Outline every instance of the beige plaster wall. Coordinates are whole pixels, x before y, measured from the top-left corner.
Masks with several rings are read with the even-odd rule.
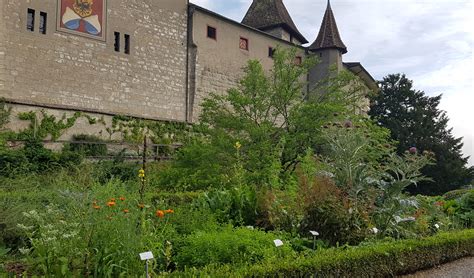
[[[187,4],[187,0],[108,0],[108,23],[106,31],[107,40],[104,42],[56,31],[56,0],[1,0],[0,5],[0,97],[18,103],[41,105],[115,114],[121,114],[146,118],[185,121],[186,103]],[[131,35],[131,55],[114,52],[114,31]],[[36,29],[34,33],[26,30],[27,8],[36,9]],[[40,10],[48,13],[47,35],[43,35],[38,32]]]
[[[193,15],[192,39],[195,46],[195,57],[190,59],[191,63],[195,63],[195,89],[191,88],[189,97],[192,108],[192,113],[190,117],[193,121],[197,121],[201,110],[200,105],[205,98],[211,93],[224,93],[230,88],[238,86],[238,81],[243,75],[243,69],[246,65],[248,60],[252,59],[256,59],[260,61],[266,70],[270,70],[273,64],[273,60],[268,55],[269,46],[275,48],[279,46],[286,48],[294,47],[294,45],[271,37],[251,29],[231,23],[218,17],[212,16],[206,13],[196,10]],[[211,26],[217,29],[217,40],[207,38],[207,26]],[[249,50],[243,50],[239,48],[240,37],[248,38],[249,44]],[[298,48],[298,55],[304,58],[304,49]]]

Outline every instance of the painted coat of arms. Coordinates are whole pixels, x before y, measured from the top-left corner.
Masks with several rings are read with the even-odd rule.
[[[58,0],[58,30],[105,41],[106,8],[106,0]]]

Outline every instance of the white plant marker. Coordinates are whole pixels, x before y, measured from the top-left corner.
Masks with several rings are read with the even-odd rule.
[[[379,230],[375,227],[374,228],[373,226],[372,231],[374,234],[378,234]]]
[[[315,250],[316,246],[316,237],[320,235],[319,234],[317,231],[309,231],[310,233],[313,237],[313,250]]]
[[[438,229],[440,228],[439,224],[435,224],[434,226],[437,230]]]
[[[274,240],[274,243],[276,247],[280,247],[284,245],[283,241],[279,239],[275,239],[277,240]]]
[[[141,260],[144,261],[146,261],[145,265],[146,277],[147,278],[149,278],[148,268],[148,264],[149,260],[155,259],[154,258],[153,254],[150,250],[149,252],[140,253],[139,255]]]

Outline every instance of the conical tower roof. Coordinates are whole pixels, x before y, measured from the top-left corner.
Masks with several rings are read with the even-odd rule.
[[[347,53],[347,48],[343,42],[340,36],[336,22],[329,0],[328,0],[328,4],[321,26],[319,33],[315,41],[310,45],[309,50],[316,51],[322,49],[335,48],[340,50],[343,54]]]
[[[308,42],[300,32],[294,23],[285,6],[282,0],[254,0],[242,21],[242,24],[264,31],[276,27],[281,27],[285,29],[289,32],[303,44]]]

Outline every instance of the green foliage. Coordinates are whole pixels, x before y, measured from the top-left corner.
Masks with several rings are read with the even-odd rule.
[[[421,173],[421,169],[432,161],[430,155],[405,154],[404,158],[395,154],[391,154],[384,165],[385,170],[382,174],[382,179],[378,181],[377,185],[383,194],[376,199],[376,209],[373,216],[377,228],[381,230],[383,234],[392,236],[396,238],[407,236],[403,233],[406,232],[400,224],[408,221],[412,221],[411,218],[406,218],[404,214],[406,213],[408,208],[417,206],[416,200],[405,195],[404,192],[407,187],[413,184],[415,185],[426,179]]]
[[[60,153],[56,153],[46,148],[39,141],[27,141],[22,149],[16,150],[0,150],[0,176],[12,177],[26,173],[41,173],[53,171],[62,167],[66,168],[78,165],[82,162],[82,156],[78,153],[68,151],[64,151]]]
[[[137,193],[130,193],[119,183],[115,182],[102,186],[95,186],[89,194],[71,194],[68,208],[48,206],[46,209],[29,211],[25,215],[28,221],[19,225],[26,233],[28,237],[28,245],[19,249],[22,254],[26,256],[30,273],[49,276],[80,276],[113,277],[133,275],[142,271],[142,263],[138,260],[137,255],[144,250],[152,250],[156,257],[156,265],[152,263],[151,270],[165,271],[163,263],[166,259],[164,254],[166,248],[165,239],[175,233],[168,224],[171,214],[165,214],[162,219],[156,214],[154,209],[148,205],[141,208],[138,202]]]
[[[18,114],[18,119],[26,121],[30,121],[30,127],[16,134],[12,134],[12,139],[19,140],[43,140],[50,136],[52,140],[57,140],[62,134],[66,130],[70,128],[74,125],[78,118],[82,116],[82,113],[78,112],[74,113],[74,115],[68,118],[64,113],[62,118],[58,120],[54,115],[49,115],[43,109],[41,112],[41,117],[38,117],[37,113],[32,111]]]
[[[203,111],[200,119],[201,125],[200,129],[205,136],[182,148],[176,160],[163,180],[163,184],[178,184],[180,188],[204,189],[211,187],[228,187],[233,178],[227,169],[233,169],[238,162],[242,164],[244,183],[254,185],[259,188],[267,188],[282,189],[292,185],[291,176],[299,163],[299,159],[309,148],[316,149],[322,142],[322,131],[325,124],[334,120],[344,118],[355,98],[354,94],[348,94],[344,88],[355,82],[355,77],[345,72],[327,82],[324,94],[317,94],[317,100],[305,101],[302,92],[306,84],[301,81],[315,61],[308,59],[301,65],[293,64],[295,52],[278,50],[274,57],[274,64],[271,72],[268,76],[259,62],[254,60],[248,62],[245,73],[237,88],[230,89],[227,93],[213,94],[203,102]],[[237,155],[233,147],[237,141],[241,146]]]
[[[150,139],[156,144],[186,143],[191,138],[200,134],[200,129],[186,123],[169,122],[146,120],[125,116],[117,115],[112,118],[112,127],[106,129],[111,137],[115,133],[121,133],[125,141],[135,143],[142,143],[146,135]]]
[[[466,230],[447,233],[443,233],[419,240],[407,240],[380,242],[357,247],[339,248],[334,248],[311,253],[307,253],[296,257],[270,259],[254,265],[237,267],[233,266],[224,266],[220,267],[212,266],[201,269],[191,269],[185,272],[174,273],[169,276],[178,277],[303,277],[314,275],[321,277],[391,277],[405,274],[432,267],[466,256],[474,255],[474,230]]]
[[[75,143],[70,143],[67,147],[67,149],[73,152],[77,152],[82,154],[85,156],[103,156],[107,155],[107,146],[105,142],[101,139],[96,136],[90,135],[81,134],[79,135],[73,135],[72,139]],[[79,143],[81,142],[88,142],[86,143]]]
[[[273,258],[291,257],[294,253],[288,243],[277,249],[274,244],[273,240],[279,238],[279,235],[256,230],[252,230],[248,228],[235,228],[228,226],[214,232],[198,232],[186,237],[178,248],[176,259],[177,264],[181,269],[185,266],[190,267],[200,267],[211,264],[252,264]]]
[[[212,190],[203,194],[203,196],[195,203],[201,208],[208,209],[223,223],[231,223],[237,225],[255,225],[257,216],[257,192],[254,187],[241,185],[225,190]]]
[[[467,167],[467,158],[462,156],[462,138],[455,138],[448,126],[448,118],[445,112],[439,109],[441,96],[429,97],[423,92],[412,89],[413,82],[400,74],[387,75],[380,83],[382,91],[371,98],[371,109],[369,113],[382,126],[390,129],[392,138],[399,142],[398,153],[402,154],[411,147],[416,147],[420,152],[427,151],[435,152],[436,164],[426,166],[423,170],[423,174],[432,179],[432,181],[425,181],[415,186],[408,187],[410,192],[431,195],[441,194],[467,184],[473,179],[474,169]]]
[[[328,178],[318,177],[313,181],[303,185],[300,200],[304,205],[304,215],[299,228],[301,235],[306,235],[311,230],[320,232],[319,238],[327,242],[332,246],[348,244],[357,244],[364,240],[368,234],[368,221],[367,212],[364,207],[356,202],[356,200],[352,200]]]

